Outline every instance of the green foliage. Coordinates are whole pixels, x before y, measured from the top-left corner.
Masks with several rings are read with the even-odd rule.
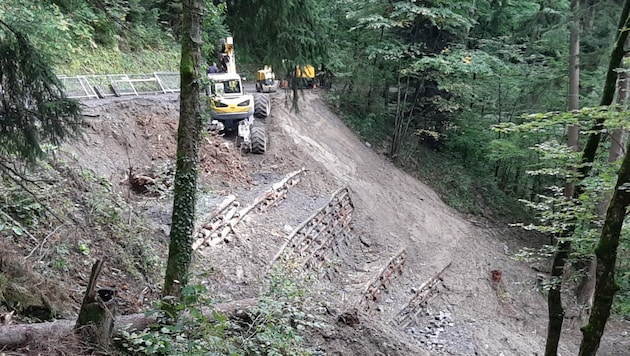
[[[5,241],[9,239],[29,253],[29,260],[42,262],[33,264],[40,274],[49,275],[51,269],[60,272],[54,275],[63,277],[68,273],[73,273],[89,266],[89,256],[99,256],[105,251],[111,251],[110,259],[119,267],[121,276],[144,281],[149,280],[156,284],[162,276],[164,254],[152,228],[135,214],[125,199],[113,190],[107,179],[97,176],[92,171],[71,169],[62,162],[48,161],[38,161],[34,166],[27,166],[19,162],[3,162],[9,168],[0,177],[0,228],[0,237]]]
[[[482,1],[470,2],[430,1],[417,4],[407,2],[346,1],[335,4],[347,11],[344,18],[332,17],[349,32],[337,36],[336,42],[342,46],[335,48],[336,85],[331,93],[332,101],[349,123],[362,137],[390,149],[391,157],[410,169],[424,166],[413,163],[426,154],[423,148],[439,151],[435,155],[443,157],[430,168],[445,175],[431,173],[428,183],[445,194],[452,195],[458,206],[469,212],[482,209],[471,209],[478,195],[485,196],[486,202],[511,201],[508,205],[515,206],[516,199],[534,195],[546,183],[540,178],[528,178],[524,172],[539,163],[537,155],[526,149],[529,144],[541,142],[542,133],[523,138],[511,137],[489,130],[491,125],[517,120],[522,113],[563,109],[565,100],[563,92],[566,85],[566,28],[558,23],[564,21],[568,4],[541,4],[531,1],[520,1],[515,3]],[[438,187],[448,181],[455,167],[475,171],[470,173],[482,183],[466,187],[465,180],[460,193]],[[497,156],[496,147],[512,149],[511,156]]]
[[[261,298],[257,305],[228,317],[213,309],[205,287],[190,285],[183,288],[181,299],[166,301],[177,311],[176,315],[165,315],[163,310],[159,308],[148,312],[149,315],[158,315],[161,322],[142,331],[124,331],[119,343],[121,349],[128,354],[155,355],[177,355],[181,354],[194,355],[309,355],[313,353],[302,346],[302,334],[309,328],[321,328],[325,325],[315,316],[304,311],[302,303],[305,297],[304,285],[291,278],[292,274],[285,271],[276,271],[272,276],[268,294]]]
[[[9,24],[18,31],[28,34],[29,38],[35,48],[47,58],[49,64],[51,59],[61,58],[68,59],[73,52],[74,41],[75,37],[89,41],[85,36],[88,32],[87,28],[81,24],[75,23],[66,18],[59,7],[57,5],[32,1],[8,0],[3,2],[3,6],[0,7],[0,20]]]
[[[27,34],[37,50],[46,56],[49,64],[57,69],[59,73],[68,75],[87,74],[132,73],[159,71],[175,71],[179,65],[179,52],[174,35],[160,27],[158,19],[162,10],[158,1],[148,0],[134,0],[130,1],[114,0],[103,2],[58,0],[38,1],[25,1],[7,0],[0,9],[0,19]]]
[[[523,121],[519,123],[507,123],[496,125],[495,129],[511,137],[528,135],[544,139],[532,145],[531,149],[536,152],[540,161],[538,165],[526,171],[529,176],[545,177],[545,191],[521,201],[537,216],[537,223],[518,223],[513,225],[555,236],[564,236],[563,239],[570,239],[572,247],[570,261],[592,258],[595,245],[601,234],[604,216],[601,211],[602,199],[608,200],[617,180],[620,162],[609,162],[606,150],[610,143],[606,142],[600,144],[600,153],[590,165],[590,175],[579,180],[576,171],[582,166],[580,153],[574,152],[564,144],[565,128],[569,125],[591,128],[596,119],[605,119],[605,124],[600,133],[604,134],[626,126],[625,114],[616,108],[598,107],[583,109],[569,113],[565,112],[543,113],[523,116]],[[618,254],[617,279],[621,288],[615,299],[613,311],[623,315],[628,313],[630,301],[628,294],[629,286],[624,280],[630,267],[627,263],[627,248],[630,237],[630,229],[624,225]],[[580,185],[582,193],[577,199],[567,199],[563,193],[565,182],[574,182]],[[511,152],[519,152],[511,145],[508,150],[494,152],[495,156],[500,157]],[[582,130],[582,142],[584,137],[596,131]],[[532,251],[522,251],[521,257],[531,255]],[[567,231],[572,231],[571,236],[565,236]]]
[[[194,355],[217,354],[234,354],[229,350],[217,345],[223,335],[222,325],[214,328],[209,317],[202,312],[201,307],[207,304],[206,289],[201,286],[194,286],[190,285],[183,288],[181,294],[182,300],[174,306],[179,311],[177,320],[171,323],[160,323],[142,331],[123,331],[120,346],[123,352],[135,355],[170,355],[183,354]],[[227,319],[218,313],[212,313],[217,323],[226,323]],[[162,311],[158,308],[147,313],[147,315],[161,315]]]
[[[316,0],[280,0],[268,3],[261,3],[254,0],[239,0],[228,3],[226,23],[235,35],[235,44],[239,52],[244,54],[259,65],[268,64],[273,65],[277,73],[286,73],[295,65],[318,63],[325,61],[328,55],[328,37],[332,31],[330,24],[326,22],[326,17],[322,16],[326,10],[327,4]]]
[[[45,217],[46,211],[39,201],[19,187],[6,186],[2,191],[5,198],[0,203],[0,210],[4,213],[0,218],[0,231],[5,230],[10,230],[16,235],[21,236],[24,232],[22,227],[38,227],[41,219]],[[9,220],[5,214],[6,214],[14,220]],[[20,225],[16,225],[14,221],[18,221]]]
[[[615,295],[615,299],[612,311],[618,315],[621,315],[627,318],[630,316],[630,267],[626,262],[625,265],[616,272],[616,281],[620,288],[619,292]],[[622,248],[620,253],[620,257],[625,256],[627,261],[628,255],[628,248]],[[627,246],[628,241],[626,241]]]
[[[82,49],[80,54],[61,64],[57,65],[57,73],[69,76],[91,74],[113,74],[124,73],[129,74],[140,73],[144,73],[156,71],[164,71],[177,72],[179,65],[179,60],[180,52],[175,46],[157,51],[146,51],[130,53],[123,52],[116,48]]]
[[[212,1],[208,0],[205,8],[206,12],[204,18],[202,33],[204,41],[202,48],[202,56],[207,58],[208,65],[217,60],[217,55],[220,50],[220,40],[230,36],[230,32],[224,23],[227,9],[227,5],[222,3],[215,5]],[[249,61],[242,57],[239,52],[238,61],[240,63],[248,63]],[[235,45],[239,46],[239,42]]]
[[[55,145],[78,132],[83,122],[79,112],[79,102],[66,98],[62,91],[62,86],[49,65],[48,58],[35,48],[27,36],[19,30],[4,23],[0,20],[0,99],[0,157],[15,156],[26,161],[33,162],[44,155],[42,144],[47,143]]]

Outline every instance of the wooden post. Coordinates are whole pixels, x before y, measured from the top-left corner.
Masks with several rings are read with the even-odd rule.
[[[88,342],[105,347],[109,345],[113,331],[114,323],[114,316],[116,305],[115,298],[115,291],[111,289],[96,289],[97,280],[101,272],[103,264],[103,260],[98,260],[93,266],[87,288],[75,326],[75,332],[82,336]]]

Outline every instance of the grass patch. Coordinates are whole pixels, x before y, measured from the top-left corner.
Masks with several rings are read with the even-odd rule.
[[[149,73],[159,71],[175,72],[179,71],[180,53],[180,45],[174,42],[171,47],[153,50],[145,50],[137,52],[123,52],[116,48],[81,49],[79,53],[66,62],[56,66],[56,72],[67,76],[97,74],[128,74]]]

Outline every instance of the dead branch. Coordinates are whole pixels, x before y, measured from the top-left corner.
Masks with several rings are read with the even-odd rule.
[[[4,163],[5,162],[0,161],[0,171],[3,170],[8,173],[6,175],[7,177],[22,188],[26,192],[30,195],[47,211],[60,222],[62,223],[65,221],[59,217],[48,205],[41,202],[38,196],[29,189],[26,186],[21,180],[26,181],[34,185],[39,188],[42,188],[33,181],[28,179]],[[15,176],[19,177],[21,179],[17,179]]]
[[[62,224],[57,227],[51,232],[47,235],[45,237],[25,258],[26,259],[30,258],[37,250],[38,249],[42,250],[48,239],[50,237],[56,233],[59,229],[65,225],[63,222]],[[41,257],[41,253],[40,251],[40,255]]]
[[[29,231],[24,228],[22,224],[21,224],[6,213],[2,210],[0,210],[1,215],[17,226],[28,236],[37,243],[39,244],[39,240],[32,235]]]

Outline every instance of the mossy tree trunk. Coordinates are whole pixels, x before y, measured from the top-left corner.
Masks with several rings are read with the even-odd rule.
[[[626,155],[619,172],[616,185],[606,216],[601,236],[595,251],[597,261],[596,274],[596,283],[593,304],[588,324],[582,327],[583,338],[580,347],[579,356],[585,356],[596,355],[610,311],[615,293],[619,288],[615,282],[615,265],[620,236],[628,205],[630,205],[630,192],[627,187],[630,183],[630,156]]]
[[[608,319],[614,296],[619,287],[615,284],[615,264],[620,235],[627,208],[630,203],[630,192],[627,187],[630,182],[630,160],[627,154],[619,171],[616,185],[606,215],[600,238],[595,250],[595,255],[597,260],[595,289],[592,309],[588,324],[582,327],[583,338],[580,346],[579,355],[584,356],[596,355],[601,338],[604,332],[605,325]],[[618,27],[619,31],[616,39],[607,73],[601,105],[610,105],[613,101],[618,75],[618,69],[626,52],[624,46],[628,37],[630,25],[630,0],[625,0]],[[585,149],[589,148],[595,150],[599,141],[595,145],[590,138]],[[596,125],[597,133],[602,128],[604,120],[600,119]],[[601,133],[595,134],[601,137]]]
[[[183,9],[182,45],[180,71],[181,75],[180,112],[177,139],[177,154],[176,171],[174,183],[174,198],[170,237],[169,251],[163,291],[164,296],[180,296],[182,287],[187,284],[189,268],[192,258],[192,248],[196,197],[198,160],[200,139],[202,124],[200,109],[200,81],[201,47],[202,43],[201,28],[204,2],[200,0],[183,0]]]
[[[547,336],[545,348],[545,356],[556,356],[562,329],[565,314],[562,301],[562,283],[565,265],[568,258],[571,247],[571,235],[574,229],[570,227],[563,236],[559,236],[556,245],[551,272],[552,285],[548,293],[548,319]],[[580,106],[579,101],[579,55],[580,51],[579,42],[579,0],[571,0],[572,19],[570,27],[569,50],[570,55],[569,64],[569,86],[568,111],[579,110]],[[573,124],[568,130],[568,136],[567,145],[575,151],[578,151],[579,127]],[[567,199],[572,199],[575,193],[575,184],[572,180],[565,184],[563,195]]]
[[[621,15],[618,27],[619,31],[610,59],[601,100],[599,105],[607,106],[612,104],[616,88],[618,73],[624,54],[624,44],[628,36],[628,15],[630,11],[630,0],[626,0]],[[588,176],[597,151],[601,139],[603,126],[605,119],[597,119],[592,129],[582,153],[581,165],[578,169],[578,178],[582,179]],[[574,233],[575,226],[569,225],[562,235],[568,238],[560,240],[552,264],[552,276],[561,276],[571,247],[570,236]],[[548,337],[558,337],[558,342],[561,331],[562,323],[557,321],[560,316],[565,317],[560,298],[561,294],[559,290],[557,293],[549,297],[548,303],[550,319],[548,327]],[[555,341],[547,339],[545,355],[555,355],[553,344]],[[583,193],[583,189],[579,184],[574,188],[573,197],[577,198]],[[556,346],[557,351],[557,341]]]

